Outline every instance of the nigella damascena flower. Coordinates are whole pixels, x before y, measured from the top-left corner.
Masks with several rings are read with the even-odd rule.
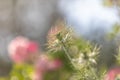
[[[56,51],[60,49],[60,44],[59,46],[60,43],[56,36],[58,34],[62,31],[62,26],[55,26],[57,27],[52,27],[48,33],[47,40],[48,38],[48,44],[47,44],[49,49],[52,49]]]
[[[120,67],[116,67],[111,69],[107,72],[107,73],[104,80],[119,80],[120,78]]]
[[[37,52],[38,50],[38,46],[36,42],[31,41],[28,39],[24,37],[20,36],[18,37],[17,37],[13,40],[11,41],[8,47],[8,51],[12,60],[16,63],[21,63],[29,59],[29,58],[32,54]]]

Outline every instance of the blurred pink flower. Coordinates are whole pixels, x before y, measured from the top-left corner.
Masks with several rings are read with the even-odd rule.
[[[50,62],[49,62],[48,66],[48,70],[54,70],[59,69],[62,65],[62,64],[61,60],[57,59],[54,60]]]
[[[42,77],[44,76],[44,73],[46,73],[47,71],[53,71],[53,70],[57,70],[57,69],[61,68],[62,65],[62,62],[59,59],[55,59],[53,60],[48,57],[47,55],[41,55],[37,62],[35,63],[35,75],[34,75],[37,79],[33,79],[33,80],[41,80]],[[39,77],[40,79],[38,79]],[[37,76],[39,76],[37,77]],[[36,75],[36,76],[35,75]]]
[[[8,47],[8,51],[12,60],[17,63],[21,63],[29,59],[29,58],[32,54],[37,52],[38,51],[38,47],[37,43],[33,42],[28,39],[21,36],[17,37],[15,39],[11,41]]]
[[[28,52],[33,53],[37,51],[38,51],[38,47],[37,43],[30,41],[27,48]]]
[[[43,73],[39,72],[40,73],[36,72],[35,72],[32,78],[32,80],[43,80]]]
[[[107,73],[104,80],[117,80],[118,76],[119,78],[120,72],[120,67],[116,67],[111,69],[107,72]]]
[[[38,72],[42,72],[43,74],[46,70],[47,72],[49,61],[50,63],[48,56],[44,55],[40,55],[39,59],[36,61],[35,66],[35,70]]]

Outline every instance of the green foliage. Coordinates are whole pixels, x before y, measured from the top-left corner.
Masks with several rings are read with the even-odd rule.
[[[108,39],[113,39],[119,34],[120,30],[120,25],[116,24],[117,25],[114,25],[112,32],[108,35]]]
[[[31,65],[25,64],[20,65],[16,64],[18,65],[13,65],[13,68],[10,74],[10,80],[31,80],[31,76],[33,71],[33,67]]]

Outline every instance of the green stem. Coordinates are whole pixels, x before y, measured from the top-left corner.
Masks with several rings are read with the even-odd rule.
[[[68,57],[69,61],[71,61],[71,63],[75,69],[77,69],[73,62],[72,63],[72,59],[70,55],[69,56],[69,52],[64,42],[62,40],[60,41],[63,46],[63,50],[64,50],[67,57]]]
[[[95,79],[96,80],[101,80],[99,78],[90,66],[89,65],[90,72],[94,75]]]

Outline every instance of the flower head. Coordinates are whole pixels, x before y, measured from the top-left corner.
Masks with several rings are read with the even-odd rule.
[[[11,41],[8,47],[8,51],[12,60],[17,63],[21,63],[29,59],[29,58],[32,54],[37,52],[38,51],[38,47],[37,43],[33,42],[26,38],[21,36],[20,36],[18,37],[17,37],[13,40]]]

